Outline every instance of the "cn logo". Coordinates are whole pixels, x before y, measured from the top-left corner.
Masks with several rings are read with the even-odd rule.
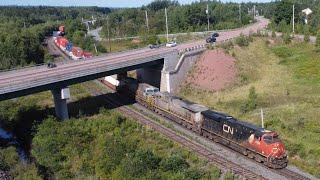
[[[229,126],[225,124],[223,126],[223,131],[227,133],[231,133],[229,134],[233,135],[233,131],[234,129]]]

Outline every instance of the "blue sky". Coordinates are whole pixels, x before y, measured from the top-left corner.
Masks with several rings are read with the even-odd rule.
[[[145,4],[147,4],[153,1],[154,0],[0,0],[0,5],[39,5],[60,6],[91,6],[112,7],[136,7],[141,6]],[[251,0],[223,0],[221,1],[228,2],[248,2]],[[178,0],[182,4],[194,2],[196,0]],[[267,2],[271,0],[252,0],[250,1],[263,2]]]

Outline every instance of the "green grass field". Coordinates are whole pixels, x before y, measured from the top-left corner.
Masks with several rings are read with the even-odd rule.
[[[276,41],[276,43],[266,43],[266,39],[256,38],[254,42],[247,47],[242,48],[236,47],[229,52],[237,58],[236,64],[238,76],[234,84],[222,91],[216,92],[205,91],[188,86],[182,88],[180,95],[192,101],[204,104],[213,109],[228,113],[240,119],[260,125],[260,108],[264,109],[265,121],[265,126],[269,129],[277,131],[285,142],[288,151],[290,163],[320,178],[320,121],[318,120],[320,113],[320,63],[319,65],[320,54],[316,53],[313,45],[302,43],[294,43],[286,45]],[[240,109],[248,99],[249,90],[253,86],[257,94],[257,107],[254,111],[244,112]]]

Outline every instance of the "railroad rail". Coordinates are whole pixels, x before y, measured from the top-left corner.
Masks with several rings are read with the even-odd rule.
[[[300,180],[309,180],[311,179],[300,174],[290,170],[287,168],[283,169],[280,169],[276,171],[275,172],[289,179]]]
[[[109,97],[103,96],[105,98],[106,102],[112,105],[119,106],[117,109],[119,111],[125,116],[137,120],[141,124],[150,128],[156,131],[170,139],[180,144],[194,152],[195,152],[202,157],[208,160],[208,161],[221,169],[225,169],[229,170],[234,174],[242,177],[245,179],[256,179],[263,180],[267,179],[262,176],[239,165],[223,158],[223,157],[217,155],[207,148],[198,143],[192,141],[188,139],[168,128],[155,122],[149,118],[142,114],[126,106],[121,106],[121,103],[117,102],[122,98],[120,97],[115,100]],[[89,91],[92,96],[97,96],[105,94],[97,88],[93,88],[85,85]]]
[[[173,140],[195,152],[199,155],[207,159],[208,161],[221,169],[227,169],[236,175],[243,177],[245,179],[267,179],[245,168],[222,157],[215,154],[209,149],[198,143],[193,141],[186,138],[182,135],[178,134],[172,130],[159,124],[137,111],[125,106],[122,106],[117,109],[128,117],[136,119],[140,124],[145,125],[164,135],[170,139]],[[271,171],[288,179],[297,180],[309,180],[310,178],[286,168],[282,169],[275,170],[266,168]],[[86,86],[89,91],[91,95],[96,96],[104,94],[99,89],[87,86]],[[123,98],[119,96],[116,100],[105,96],[106,101],[111,104],[117,106],[121,105],[118,101]],[[262,165],[251,159],[248,159],[260,166]],[[238,152],[234,151],[235,153],[239,154]]]

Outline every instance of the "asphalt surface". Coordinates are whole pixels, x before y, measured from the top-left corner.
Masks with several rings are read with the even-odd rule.
[[[136,61],[142,59],[146,57],[155,57],[153,56],[162,57],[166,55],[164,54],[175,52],[173,51],[178,51],[196,46],[205,44],[205,39],[200,41],[181,44],[172,48],[168,48],[164,47],[156,49],[151,49],[147,48],[112,54],[110,55],[99,56],[83,61],[70,61],[58,64],[59,65],[55,68],[48,69],[46,65],[15,70],[0,73],[0,95],[8,92],[13,92],[16,90],[20,90],[27,87],[35,87],[40,84],[53,82],[57,82],[60,80],[65,80],[69,78],[76,77],[72,75],[82,74],[87,71],[93,72],[94,70],[99,68],[102,66],[115,66],[120,64],[118,63],[130,64],[130,61]],[[251,32],[255,32],[259,29],[265,28],[269,21],[266,19],[259,17],[257,23],[251,25],[244,28],[222,32],[220,32],[220,36],[218,37],[217,42],[222,42],[229,39],[234,38],[242,34],[246,35]]]

